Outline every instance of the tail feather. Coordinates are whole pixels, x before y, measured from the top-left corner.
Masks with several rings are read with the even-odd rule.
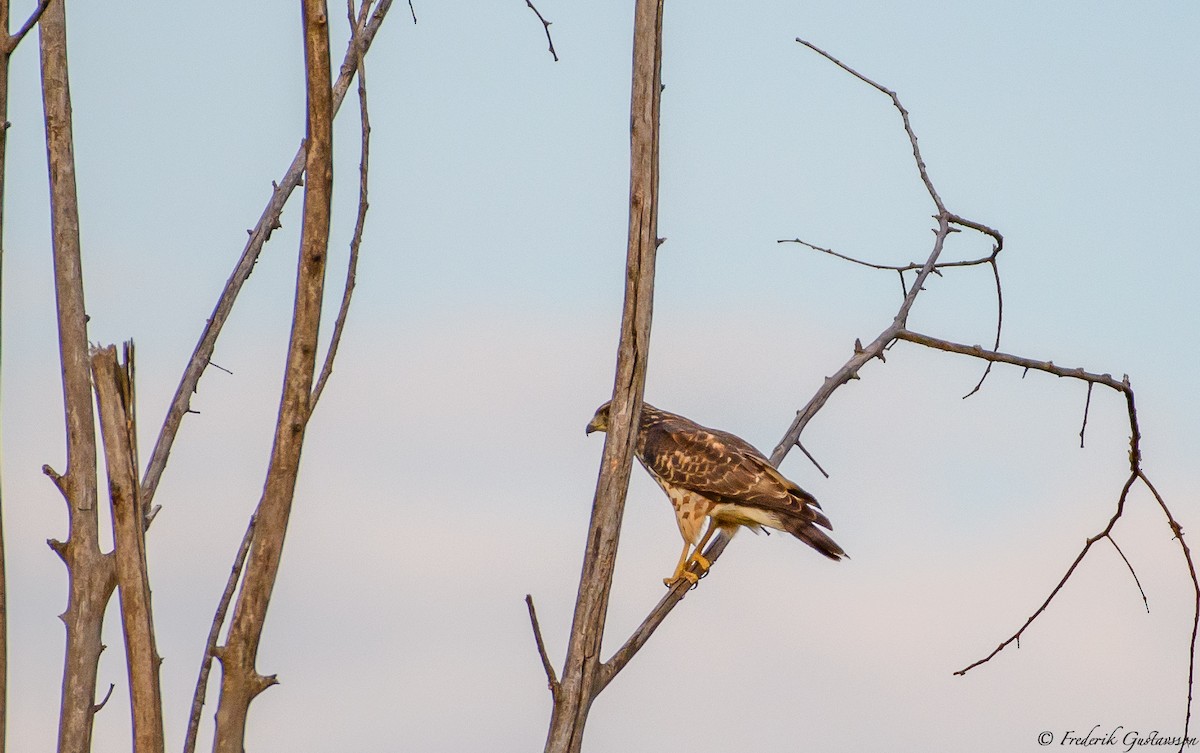
[[[833,529],[826,516],[812,506],[806,506],[798,513],[781,518],[786,531],[827,557],[836,561],[848,556],[845,552],[822,528]]]

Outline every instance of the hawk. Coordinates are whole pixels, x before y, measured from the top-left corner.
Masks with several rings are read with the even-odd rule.
[[[733,434],[703,427],[688,419],[643,403],[635,446],[637,458],[671,500],[684,546],[674,574],[663,582],[669,586],[682,577],[694,584],[699,577],[689,569],[693,562],[706,572],[710,564],[701,552],[715,531],[722,528],[731,536],[743,525],[756,533],[768,528],[788,532],[830,559],[839,560],[846,554],[822,529],[832,530],[832,525],[813,496],[782,475],[757,449]],[[610,401],[600,406],[589,423],[585,433],[608,430]],[[700,536],[706,517],[709,523]]]

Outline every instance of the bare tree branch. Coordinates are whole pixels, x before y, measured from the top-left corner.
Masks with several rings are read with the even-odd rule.
[[[791,448],[798,445],[800,433],[838,387],[858,377],[859,370],[874,358],[884,359],[883,353],[904,327],[909,313],[928,276],[937,268],[946,237],[953,231],[952,224],[968,227],[996,238],[998,247],[1003,245],[999,233],[982,224],[960,218],[945,209],[930,180],[909,122],[907,112],[894,93],[852,71],[825,53],[807,43],[802,42],[889,96],[895,106],[901,113],[923,183],[939,210],[933,248],[928,258],[919,268],[913,284],[907,289],[899,310],[891,324],[867,347],[856,341],[853,356],[832,376],[827,378],[807,405],[798,414],[769,459],[777,468]],[[688,592],[686,584],[680,583],[671,588],[629,638],[601,668],[597,681],[597,693],[621,671]],[[716,534],[703,555],[712,567],[730,542],[723,531]],[[691,571],[699,576],[698,565],[693,564]]]
[[[250,231],[247,243],[216,304],[180,380],[144,473],[142,483],[142,498],[145,505],[150,506],[183,418],[190,412],[190,400],[214,352],[216,341],[231,312],[237,296],[254,268],[263,246],[279,223],[283,208],[294,189],[300,185],[305,168],[305,147],[302,143],[282,180],[274,186],[272,195],[254,228]],[[333,110],[336,115],[357,69],[358,47],[352,38],[342,63],[339,75],[333,89]],[[365,55],[394,0],[381,0],[369,20],[356,36]]]
[[[9,66],[12,50],[15,46],[8,34],[10,9],[8,0],[0,0],[0,325],[3,317],[3,276],[5,184],[8,122],[7,117],[8,107]],[[7,617],[7,589],[6,554],[3,532],[3,483],[0,477],[0,753],[5,753],[6,742],[8,694],[7,689],[8,662]],[[3,343],[0,341],[0,357],[3,352]],[[4,327],[0,326],[1,337]],[[43,8],[39,7],[38,15]]]
[[[559,59],[555,50],[549,27],[552,24],[544,18],[540,12],[534,5],[531,0],[526,0],[527,6],[536,14],[538,19],[542,23],[549,46],[549,51],[552,55],[554,61],[558,63]]]
[[[50,188],[52,242],[67,444],[67,470],[55,480],[68,505],[68,541],[50,544],[68,566],[68,604],[62,618],[66,627],[66,648],[59,723],[58,753],[89,753],[91,745],[98,660],[103,649],[101,633],[104,612],[116,582],[113,557],[100,552],[97,507],[97,452],[92,404],[86,309],[84,297],[67,54],[66,18],[63,0],[52,0],[44,10],[39,23],[39,41]]]
[[[904,129],[909,139],[918,171],[927,191],[937,208],[939,215],[948,215],[947,211],[928,174],[926,165],[919,149],[916,135],[912,128],[908,112],[901,103],[896,93],[851,68],[820,48],[800,38],[795,38],[797,42],[819,54],[845,71],[889,97],[901,116]]]
[[[1133,566],[1113,537],[1109,534],[1107,537],[1109,541],[1126,565],[1132,576],[1142,598],[1147,614],[1150,610],[1148,603],[1148,599],[1140,581]]]
[[[557,696],[559,689],[559,683],[555,671],[546,651],[544,641],[531,594],[527,594],[525,598],[537,649],[547,677],[548,687],[553,695]]]
[[[996,335],[993,346],[993,350],[998,350],[1000,346],[1003,322],[1003,299],[1001,281],[998,265],[995,257],[999,252],[998,246],[988,262],[992,269],[997,293],[997,324]],[[993,366],[993,362],[988,361],[984,371],[976,385],[962,399],[968,398],[977,393],[982,387]]]
[[[110,683],[110,685],[101,701],[91,706],[90,712],[93,716],[104,708],[109,701],[115,689],[115,684]]]
[[[314,388],[309,410],[314,409],[333,370],[333,365],[344,329],[355,284],[359,254],[368,206],[368,177],[370,130],[365,77],[364,49],[361,44],[356,44],[358,29],[362,28],[371,4],[371,0],[365,0],[358,14],[360,18],[356,23],[353,0],[348,0],[348,16],[352,37],[351,45],[357,49],[358,91],[361,138],[359,176],[359,199],[355,226],[350,244],[346,278],[342,297],[325,360]]]
[[[330,70],[329,18],[325,0],[302,0],[302,20],[307,97],[306,151],[304,205],[293,319],[273,447],[264,488],[256,513],[258,521],[225,645],[218,654],[223,674],[214,741],[214,753],[242,753],[249,705],[258,694],[277,681],[273,676],[263,676],[254,667],[266,615],[277,574],[293,501],[312,393],[329,237],[333,170],[332,139],[333,109]]]
[[[12,35],[8,35],[9,6],[8,0],[4,0],[0,16],[0,29],[4,34],[4,38],[0,45],[0,53],[6,58],[13,53],[23,39],[39,21],[44,12],[49,5],[50,0],[40,0],[38,5],[18,31]]]
[[[922,158],[906,112],[895,93],[873,82],[807,42],[799,41],[865,82],[888,95],[902,116],[921,178],[938,209],[934,248],[922,266],[891,267],[866,263],[796,239],[799,243],[857,264],[900,272],[917,271],[916,280],[904,290],[904,300],[893,322],[866,348],[856,341],[852,358],[821,386],[805,408],[801,410],[770,459],[777,466],[792,446],[799,446],[800,432],[838,387],[858,377],[859,370],[874,357],[883,360],[883,353],[897,338],[987,360],[988,368],[970,395],[979,389],[994,363],[1008,363],[1065,377],[1084,380],[1088,385],[1101,384],[1122,393],[1127,399],[1131,431],[1130,460],[1131,474],[1120,495],[1116,512],[1102,531],[1089,539],[1056,587],[1019,630],[986,657],[956,673],[961,674],[985,662],[1011,643],[1018,642],[1025,629],[1045,610],[1096,541],[1106,537],[1113,544],[1133,575],[1147,605],[1144,592],[1133,568],[1110,535],[1113,527],[1121,517],[1131,485],[1141,479],[1152,491],[1181,546],[1192,580],[1195,599],[1191,649],[1189,653],[1188,701],[1184,737],[1190,721],[1197,635],[1200,631],[1200,582],[1181,530],[1161,496],[1153,488],[1140,466],[1140,435],[1132,391],[1127,377],[1119,382],[1107,374],[1094,374],[1078,368],[1063,368],[1048,362],[998,352],[1003,313],[1002,293],[996,258],[1004,246],[1000,233],[983,224],[961,218],[946,210],[932,183]],[[990,351],[978,346],[965,346],[912,332],[907,329],[908,313],[928,276],[944,266],[964,266],[990,263],[997,286],[998,318],[995,344]],[[603,689],[640,649],[688,590],[682,582],[670,590],[619,650],[603,665],[597,679],[597,692]],[[938,262],[947,236],[955,230],[951,225],[966,227],[991,236],[996,241],[991,256],[976,261],[944,264]],[[703,554],[712,565],[723,552],[729,540],[721,533]]]
[[[8,695],[7,690],[7,675],[8,671],[7,656],[7,592],[6,588],[7,578],[3,530],[2,480],[2,473],[0,473],[0,753],[5,753],[6,746],[7,716]]]
[[[1086,382],[1100,384],[1123,394],[1129,394],[1131,390],[1127,378],[1119,381],[1107,373],[1101,374],[1090,372],[1080,368],[1069,368],[1056,365],[1051,361],[1035,359],[986,349],[978,345],[965,345],[904,329],[896,331],[895,338],[947,352],[951,352],[1052,374],[1061,377],[1075,378]]]
[[[1119,496],[1117,509],[1105,527],[1098,533],[1087,539],[1082,549],[1043,602],[1026,620],[1016,632],[1002,642],[990,654],[953,673],[960,676],[974,668],[988,662],[1010,644],[1017,642],[1028,627],[1040,616],[1059,593],[1093,545],[1098,541],[1109,537],[1110,532],[1123,513],[1125,503],[1132,484],[1136,479],[1136,475],[1132,475],[1125,483]]]
[[[579,753],[587,716],[600,685],[601,666],[599,660],[624,505],[635,451],[636,431],[643,396],[652,316],[657,227],[663,0],[639,0],[635,3],[631,107],[630,210],[629,217],[625,295],[610,416],[592,510],[566,660],[554,704],[545,747],[546,753]]]
[[[597,678],[596,693],[602,691],[629,662],[651,637],[658,627],[682,600],[692,587],[687,580],[681,578],[671,585],[666,593],[620,648],[603,664]],[[730,541],[722,530],[717,533],[702,555],[712,564],[721,556]],[[689,570],[699,576],[698,566],[694,565]]]
[[[237,552],[231,571],[214,616],[207,639],[195,690],[183,749],[183,753],[194,753],[197,741],[198,732],[212,661],[217,652],[220,629],[224,624],[227,612],[243,570],[244,563],[251,544],[257,517],[252,515]]]
[[[980,223],[947,213],[947,219],[951,225],[960,225],[989,236],[995,241],[991,255],[977,259],[935,263],[930,271],[940,276],[943,269],[989,265],[992,271],[997,293],[997,326],[993,351],[1000,348],[1003,319],[1003,294],[997,259],[1003,248],[1003,236],[997,231]],[[903,297],[912,291],[905,285],[904,272],[922,270],[925,265],[914,262],[904,265],[888,265],[864,261],[808,242],[799,238],[778,240],[777,243],[795,243],[817,251],[854,264],[877,270],[895,271],[900,275]],[[979,391],[991,370],[993,363],[989,362],[977,384],[963,397],[967,399]],[[914,154],[918,154],[915,136],[910,132]],[[894,102],[898,102],[895,94],[889,92]],[[927,172],[922,175],[928,181]],[[878,89],[888,91],[874,84]]]
[[[138,499],[139,490],[136,455],[136,426],[134,420],[133,344],[131,340],[124,345],[124,364],[118,362],[115,346],[93,349],[91,362],[106,458],[111,502],[116,576],[118,584],[126,651],[135,753],[163,753],[165,748],[159,667],[161,660],[156,649],[145,542],[144,512]]]
[[[1141,467],[1141,432],[1137,415],[1134,392],[1127,376],[1118,381],[1109,374],[1097,374],[1078,368],[1066,368],[1044,361],[987,350],[977,346],[968,346],[903,330],[897,333],[897,338],[936,349],[1045,372],[1064,378],[1071,378],[1108,387],[1123,395],[1126,401],[1130,435],[1129,465],[1130,473],[1119,495],[1116,511],[1102,530],[1087,540],[1078,555],[1044,601],[1027,619],[1018,630],[986,656],[955,672],[957,676],[989,661],[1010,644],[1017,643],[1024,632],[1047,608],[1097,541],[1107,539],[1112,543],[1133,574],[1148,610],[1148,602],[1131,565],[1111,538],[1112,529],[1123,515],[1127,498],[1134,483],[1140,480],[1152,494],[1166,517],[1167,523],[1180,546],[1192,581],[1194,601],[1193,620],[1189,659],[1188,695],[1183,737],[1187,737],[1191,714],[1197,637],[1200,632],[1200,584],[1190,550],[1185,542],[1182,529],[1164,500]]]
[[[1182,528],[1169,509],[1164,499],[1143,471],[1138,470],[1138,476],[1153,496],[1163,512],[1172,531],[1180,547],[1192,581],[1194,602],[1193,621],[1189,647],[1189,663],[1186,712],[1183,736],[1186,740],[1189,729],[1195,683],[1197,641],[1200,630],[1200,583],[1192,556],[1184,537]],[[1136,462],[1140,469],[1140,450],[1131,451],[1131,464]],[[1129,394],[1129,406],[1132,415],[1132,394]],[[1135,435],[1140,439],[1140,431],[1135,431]]]
[[[1092,394],[1093,383],[1088,381],[1084,413],[1080,433],[1080,449],[1084,448],[1085,436]],[[989,361],[989,367],[993,362]]]
[[[796,445],[817,470],[826,478],[830,478],[830,476],[810,452],[797,440]]]
[[[898,272],[919,271],[924,267],[924,263],[911,262],[904,265],[889,265],[870,262],[852,257],[827,248],[815,245],[799,238],[781,239],[775,241],[780,244],[789,243],[799,244],[808,248],[854,264],[877,270],[894,271]],[[994,259],[994,254],[979,259],[937,263],[933,269],[937,274],[941,269],[978,266],[988,263]]]
[[[805,407],[799,411],[783,438],[777,445],[771,457],[773,464],[780,463],[792,446],[799,442],[799,437],[805,427],[839,387],[858,377],[858,373],[867,363],[876,358],[882,359],[884,351],[904,327],[909,313],[928,276],[932,273],[942,252],[945,240],[949,232],[949,213],[938,216],[938,226],[932,251],[910,287],[892,323],[879,334],[871,343],[864,347],[857,343],[851,358],[831,376],[827,378]]]

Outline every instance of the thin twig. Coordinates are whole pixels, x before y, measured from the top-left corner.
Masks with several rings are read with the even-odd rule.
[[[360,43],[357,47],[358,93],[361,130],[359,177],[359,199],[355,226],[350,244],[345,284],[342,298],[335,321],[329,347],[318,378],[313,390],[309,408],[311,412],[315,407],[333,370],[333,365],[343,333],[355,285],[359,254],[368,206],[368,177],[370,129],[367,101],[365,62],[363,58],[364,51]],[[369,10],[372,0],[364,0],[360,13],[360,19],[356,23],[353,0],[347,0],[348,17],[352,34],[357,35]],[[351,43],[358,39],[356,35]]]
[[[413,21],[415,26],[417,23],[417,18],[415,13],[415,9],[414,9],[412,0],[408,0],[408,4]]]
[[[1097,534],[1087,539],[1083,547],[1066,571],[1039,607],[1031,614],[1017,631],[1001,643],[987,655],[963,668],[954,672],[956,676],[961,676],[976,667],[988,662],[1010,644],[1017,642],[1025,631],[1046,609],[1065,585],[1079,565],[1096,542],[1107,537],[1123,513],[1125,501],[1132,485],[1137,478],[1136,474],[1131,474],[1124,484],[1118,500],[1117,509],[1105,527]]]
[[[1153,496],[1163,512],[1179,544],[1188,568],[1193,587],[1194,606],[1193,623],[1189,647],[1189,667],[1187,687],[1188,693],[1183,737],[1187,739],[1190,722],[1195,678],[1197,641],[1200,630],[1200,583],[1190,549],[1186,543],[1182,528],[1176,520],[1159,492],[1143,471],[1139,470],[1137,475]],[[1130,454],[1136,461],[1140,469],[1140,452],[1135,451]],[[1129,408],[1131,415],[1135,415],[1131,392],[1129,398]],[[1135,430],[1135,437],[1140,435]]]
[[[110,686],[103,698],[100,702],[92,705],[90,710],[91,710],[92,715],[99,713],[107,704],[111,697],[115,689],[115,684],[110,682]]]
[[[1143,600],[1146,612],[1150,613],[1147,596],[1131,563],[1122,550],[1111,535],[1107,535],[1106,537],[1120,556],[1126,565],[1132,576]]]
[[[1089,414],[1093,383],[1089,382],[1087,386],[1087,392],[1081,429],[1079,433],[1080,441],[1080,449],[1084,448],[1085,442],[1085,433]]]
[[[947,214],[947,210],[932,183],[918,145],[917,138],[912,128],[908,112],[901,103],[896,93],[851,68],[820,48],[800,38],[795,41],[814,51],[850,74],[889,97],[901,116],[904,128],[908,136],[919,173],[929,195],[937,208],[939,216]]]
[[[801,451],[817,469],[826,479],[830,478],[830,474],[824,469],[810,452],[797,440],[796,445]]]
[[[190,412],[190,400],[211,358],[218,337],[232,310],[235,299],[254,268],[263,246],[275,228],[280,227],[279,217],[292,192],[300,185],[304,170],[306,149],[302,143],[284,177],[274,188],[271,197],[250,234],[245,247],[227,282],[186,366],[166,416],[142,479],[142,498],[148,507],[151,503],[184,416]],[[365,55],[392,4],[392,0],[381,0],[368,22],[351,41],[333,87],[333,112],[336,117],[357,67],[359,45]]]
[[[904,272],[921,270],[925,264],[913,262],[903,265],[891,265],[874,263],[852,257],[827,248],[815,245],[799,238],[779,239],[776,243],[794,243],[854,264],[877,270]],[[972,260],[964,260],[949,262],[939,262],[934,267],[934,271],[949,268],[978,266],[989,263],[994,257],[990,256]]]
[[[989,236],[995,241],[992,252],[987,256],[976,259],[947,262],[937,262],[929,271],[940,276],[943,269],[977,266],[987,264],[991,267],[996,287],[997,299],[997,325],[993,351],[1000,348],[1003,319],[1003,304],[1002,285],[998,265],[996,260],[1003,247],[1003,237],[999,232],[981,223],[948,212],[946,219],[949,224],[962,226]],[[865,261],[827,248],[816,245],[799,238],[792,239],[779,239],[776,243],[794,243],[854,264],[877,270],[894,271],[899,274],[902,290],[902,297],[906,297],[910,291],[905,282],[904,272],[922,270],[925,265],[914,262],[903,265],[889,265]],[[989,362],[978,382],[962,399],[968,398],[978,392],[991,371],[993,363]]]
[[[245,560],[251,544],[257,517],[252,515],[238,550],[225,588],[215,613],[206,642],[192,704],[184,746],[183,753],[194,753],[202,710],[205,703],[206,691],[213,658],[216,652],[219,635],[243,569]]]
[[[537,16],[543,25],[546,37],[548,41],[549,51],[552,55],[555,62],[559,61],[549,29],[551,23],[544,18],[540,12],[534,5],[531,0],[526,0],[527,5]]]
[[[555,671],[547,653],[532,597],[528,593],[525,598],[537,649],[547,677],[548,687],[553,694],[557,694],[559,685]]]
[[[997,231],[985,225],[954,216],[951,221],[990,236],[996,241],[992,253],[987,261],[991,266],[996,287],[997,307],[997,324],[993,350],[999,350],[1001,342],[1004,312],[1002,286],[997,258],[1003,249],[1004,243],[1002,235]],[[969,398],[980,390],[992,369],[994,363],[989,361],[977,384],[962,399]]]

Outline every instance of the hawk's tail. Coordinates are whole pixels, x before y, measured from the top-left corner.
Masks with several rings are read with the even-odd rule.
[[[797,496],[800,503],[799,511],[780,517],[786,531],[827,557],[836,561],[848,556],[845,552],[822,528],[832,530],[832,525],[821,510],[818,502],[806,493]]]

